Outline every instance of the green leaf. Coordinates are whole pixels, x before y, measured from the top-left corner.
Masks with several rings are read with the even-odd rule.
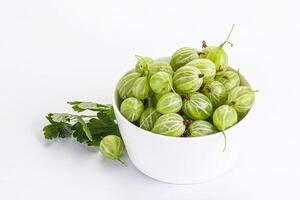
[[[89,128],[92,135],[100,135],[105,136],[111,134],[116,135],[120,135],[119,129],[118,126],[115,121],[111,118],[109,114],[105,112],[98,112],[97,116],[98,118],[99,119],[95,118],[91,119],[87,125]]]
[[[90,102],[86,102],[74,101],[72,102],[68,102],[68,104],[72,105],[72,109],[77,112],[82,112],[86,110],[96,111],[100,111],[111,110],[112,108],[112,106],[110,105],[106,105]]]
[[[71,136],[72,132],[71,125],[67,123],[60,122],[60,123],[55,122],[53,123],[48,125],[43,128],[44,135],[46,139],[64,138],[67,137]]]
[[[85,133],[88,139],[91,141],[93,140],[91,133],[87,125],[83,119],[81,118],[83,117],[77,116],[76,117],[77,121],[82,125],[83,130]]]
[[[84,143],[88,141],[89,141],[89,140],[86,135],[86,134],[83,129],[83,125],[82,127],[81,123],[78,122],[76,123],[72,126],[72,130],[74,131],[73,133],[73,137],[77,139],[76,140],[80,143]]]
[[[51,117],[54,122],[62,122],[66,123],[71,121],[70,120],[72,116],[71,114],[63,113],[52,113],[52,116]]]

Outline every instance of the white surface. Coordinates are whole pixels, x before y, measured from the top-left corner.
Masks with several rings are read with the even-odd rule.
[[[299,155],[300,150],[299,117],[300,88],[299,79],[299,43],[300,27],[297,1],[205,1],[156,1],[109,1],[89,0],[85,1],[69,0],[46,1],[36,0],[13,0],[7,1],[1,0],[0,5],[0,118],[1,128],[0,151],[0,199],[70,199],[95,198],[108,200],[113,199],[209,199],[299,199],[300,166]],[[206,39],[208,43],[218,43],[225,37],[232,23],[237,24],[232,39],[236,47],[227,49],[231,65],[238,68],[252,81],[253,87],[258,89],[256,121],[248,127],[252,132],[242,159],[235,168],[223,176],[205,184],[189,186],[171,185],[158,182],[145,176],[133,167],[125,156],[128,168],[103,160],[99,154],[68,140],[53,142],[44,141],[41,130],[46,122],[43,116],[49,112],[70,111],[65,102],[71,100],[88,100],[109,103],[112,87],[111,83],[114,75],[120,71],[125,71],[135,63],[133,55],[137,54],[155,57],[169,55],[177,48],[183,46],[200,46],[201,40]]]
[[[251,121],[255,120],[256,107],[254,105],[246,116],[237,124],[226,131],[226,148],[224,152],[225,143],[224,136],[221,132],[203,137],[170,137],[157,134],[153,134],[138,127],[127,120],[119,111],[120,99],[117,90],[118,80],[114,84],[112,103],[120,131],[129,157],[134,166],[142,172],[150,177],[163,182],[177,184],[189,184],[204,183],[222,175],[232,169],[239,159],[244,149],[246,140],[253,132],[246,126],[251,126]],[[249,86],[248,80],[240,73],[241,84]],[[162,58],[158,60],[170,61],[170,58]],[[116,78],[120,79],[125,75],[123,74]]]

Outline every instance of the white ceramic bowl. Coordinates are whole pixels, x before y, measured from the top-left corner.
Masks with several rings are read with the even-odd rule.
[[[218,133],[206,136],[198,137],[173,137],[156,134],[142,129],[136,126],[123,117],[119,110],[120,101],[116,89],[117,81],[115,87],[113,94],[113,105],[116,117],[124,143],[130,159],[136,167],[138,169],[145,174],[153,178],[164,182],[178,184],[189,184],[205,182],[218,176],[224,173],[233,167],[237,160],[243,146],[243,142],[244,134],[247,134],[247,120],[248,116],[251,112],[242,120],[237,124],[225,132],[227,139],[227,147],[223,153],[224,143],[224,138],[222,133]],[[249,85],[246,79],[241,74],[242,85]]]

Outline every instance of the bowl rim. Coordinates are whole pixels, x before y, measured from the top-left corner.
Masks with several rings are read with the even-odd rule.
[[[143,134],[145,134],[149,136],[150,137],[155,137],[168,139],[185,141],[196,140],[201,140],[216,137],[222,136],[223,138],[223,134],[222,131],[217,132],[209,135],[200,136],[196,137],[176,137],[159,134],[146,130],[143,129],[127,120],[121,113],[117,102],[117,94],[118,96],[117,87],[118,83],[121,78],[128,73],[134,71],[134,68],[132,68],[120,74],[119,74],[114,82],[113,90],[112,95],[112,103],[114,110],[115,114],[119,116],[126,124],[133,127]],[[255,102],[252,107],[248,112],[245,117],[236,124],[229,128],[224,131],[224,133],[228,132],[228,130],[236,129],[237,127],[241,126],[240,124],[246,122],[244,122],[247,117],[253,109]],[[244,75],[239,72],[239,76],[243,78],[249,86],[250,87],[251,87],[250,83],[248,81],[245,77]],[[159,58],[154,60],[165,60],[170,58],[168,57],[163,57]],[[237,70],[231,67],[228,67],[232,70],[237,71]]]

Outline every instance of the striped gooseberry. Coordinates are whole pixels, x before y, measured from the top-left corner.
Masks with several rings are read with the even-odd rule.
[[[203,82],[203,76],[204,76],[200,71],[199,69],[193,66],[184,66],[180,68],[174,73],[173,80],[174,90],[180,94],[187,94],[195,92],[200,88]]]
[[[207,46],[206,41],[202,41],[202,46],[203,50],[199,53],[199,57],[202,58],[207,58],[208,53],[214,49],[218,47],[214,46]]]
[[[160,97],[157,103],[156,107],[157,111],[163,114],[174,113],[175,113],[181,110],[182,106],[182,100],[180,95],[176,93],[172,92],[169,92]]]
[[[147,72],[148,66],[152,61],[153,63],[153,59],[149,57],[143,57],[136,55],[135,58],[136,56],[137,60],[135,67],[135,71],[141,73],[141,74],[145,74],[146,70]]]
[[[156,111],[156,109],[151,106],[144,110],[144,111],[141,116],[139,123],[139,126],[144,129],[149,131],[150,130],[153,128],[154,124],[156,121],[161,115],[160,113]]]
[[[152,92],[151,88],[147,79],[147,77],[140,77],[136,79],[132,87],[132,90],[133,96],[137,98],[137,99],[141,99],[141,100],[150,98],[152,94]]]
[[[218,81],[223,84],[228,92],[230,91],[234,88],[239,86],[240,84],[240,78],[238,73],[233,71],[226,71],[224,74],[216,76],[215,79],[217,81]]]
[[[238,121],[238,116],[236,110],[232,107],[228,105],[222,105],[215,110],[213,114],[213,122],[215,127],[220,131],[222,131],[222,132],[236,124]]]
[[[208,97],[208,98],[211,102],[214,108],[218,108],[217,107],[226,103],[228,95],[227,91],[224,85],[221,83],[217,81],[212,81],[214,82],[207,83],[202,90],[203,94]]]
[[[137,79],[141,76],[141,73],[136,72],[132,72],[122,77],[118,83],[117,88],[118,93],[121,98],[124,99],[128,98],[129,97],[133,97],[132,88],[132,87],[136,80]]]
[[[159,94],[153,93],[155,94],[151,97],[150,102],[151,105],[156,108],[156,106],[158,102],[158,100],[165,94]]]
[[[184,119],[178,114],[174,113],[168,113],[170,114],[165,114],[158,118],[155,123],[153,128],[151,131],[158,134],[169,136],[179,137],[180,136],[184,133],[185,129]]]
[[[214,63],[211,60],[203,58],[199,58],[192,61],[187,64],[189,66],[193,66],[197,67],[204,76],[203,78],[203,82],[206,83],[213,81],[216,73],[216,67]]]
[[[119,136],[113,135],[108,135],[103,138],[100,143],[99,148],[100,151],[105,158],[113,160],[117,160],[124,164],[123,161],[120,160],[120,158],[122,154],[124,149],[124,145],[122,140]]]
[[[196,120],[203,120],[209,118],[213,112],[213,108],[212,104],[208,98],[204,95],[200,93],[197,92],[190,95],[185,95],[183,98],[183,105],[182,109],[185,115],[190,118]]]
[[[133,97],[129,97],[122,102],[120,107],[120,111],[125,118],[131,122],[137,121],[140,117],[144,110],[144,106],[142,102],[142,101],[139,100]]]
[[[175,71],[179,68],[185,65],[189,62],[195,59],[199,58],[199,56],[197,50],[193,48],[188,47],[184,47],[179,49],[172,55],[170,63],[174,71]]]
[[[209,135],[217,132],[217,130],[210,122],[203,120],[195,120],[197,121],[193,121],[188,127],[188,129],[190,136],[195,137]]]
[[[169,75],[173,75],[173,70],[169,63],[168,63],[164,61],[160,61],[156,60],[154,61],[150,63],[149,62],[148,69],[148,76],[150,77],[156,73],[161,71],[171,74]]]
[[[240,86],[233,89],[229,92],[228,99],[228,105],[232,106],[237,112],[240,115],[242,115],[249,111],[254,103],[255,99],[255,95],[253,90],[250,87],[246,86]]]
[[[169,73],[165,72],[158,72],[154,74],[153,74],[150,79],[150,86],[153,91],[158,94],[164,94],[171,91],[173,83],[172,77]]]

